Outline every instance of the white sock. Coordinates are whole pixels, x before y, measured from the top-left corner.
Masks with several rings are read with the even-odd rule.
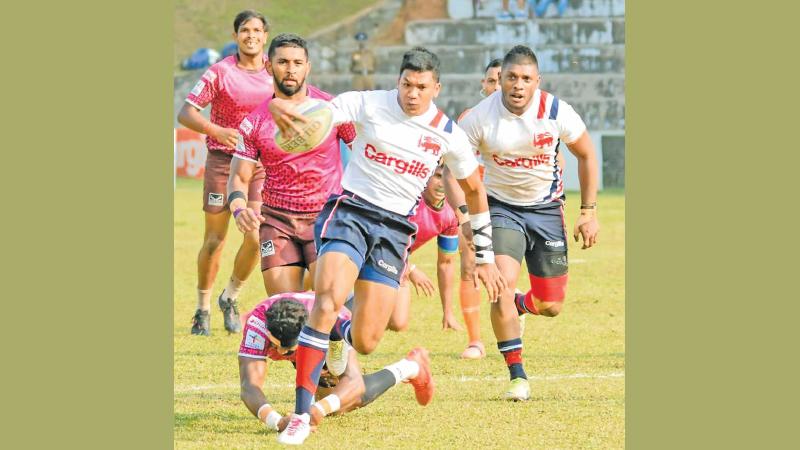
[[[418,362],[406,359],[401,359],[401,360],[385,367],[388,370],[394,375],[396,384],[415,377],[419,374],[419,367]]]
[[[209,311],[210,309],[211,290],[209,289],[205,290],[197,289],[198,296],[197,309],[205,311]]]
[[[235,300],[238,296],[243,286],[244,282],[235,278],[234,276],[231,276],[229,283],[223,291],[222,298],[226,300],[231,299]]]
[[[334,413],[339,410],[341,406],[340,399],[336,394],[330,394],[321,400],[315,403],[311,406],[316,408],[321,411],[323,417],[328,415]]]

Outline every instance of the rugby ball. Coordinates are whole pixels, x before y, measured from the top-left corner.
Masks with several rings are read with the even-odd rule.
[[[280,131],[276,126],[274,140],[277,146],[287,153],[300,153],[308,151],[315,148],[319,145],[328,137],[332,130],[333,126],[333,114],[328,102],[316,99],[308,99],[295,108],[295,111],[310,119],[306,124],[298,120],[293,121],[301,128],[300,134],[296,134],[287,138]]]

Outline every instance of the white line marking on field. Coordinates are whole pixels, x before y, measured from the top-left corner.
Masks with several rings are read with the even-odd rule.
[[[586,259],[573,258],[568,260],[570,264],[574,264],[585,263],[586,261]]]
[[[543,376],[538,376],[534,375],[527,378],[531,381],[546,381],[576,379],[599,379],[624,378],[624,372],[613,372],[605,374],[587,374],[583,373]],[[178,385],[174,386],[174,393],[182,393],[216,390],[230,390],[239,388],[239,384],[234,384],[229,384],[186,385]],[[436,377],[437,380],[462,382],[481,382],[490,381],[503,382],[507,381],[507,377],[498,377],[492,376],[478,377],[462,376],[452,377]],[[291,383],[266,383],[264,387],[269,388],[276,388],[283,389],[296,387]]]

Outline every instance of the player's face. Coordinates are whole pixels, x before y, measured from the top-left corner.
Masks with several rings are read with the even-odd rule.
[[[275,53],[267,64],[268,71],[273,75],[274,83],[278,90],[283,94],[290,97],[304,89],[306,78],[310,70],[310,65],[304,49],[296,47],[287,47],[275,48]]]
[[[428,109],[432,100],[438,96],[441,85],[435,80],[433,71],[418,72],[406,69],[401,74],[398,83],[398,101],[403,111],[410,116],[417,116],[425,113]]]
[[[501,71],[500,78],[500,82],[504,104],[509,111],[515,114],[522,114],[527,108],[532,98],[535,91],[538,87],[541,79],[536,64],[510,64]]]
[[[270,341],[276,349],[277,352],[282,355],[291,355],[297,349],[297,345],[289,347],[283,347],[278,339],[271,335],[271,333],[267,332],[267,336]]]
[[[491,67],[486,71],[484,79],[481,80],[483,94],[487,96],[491,94],[500,88],[500,67]]]
[[[264,24],[259,18],[253,18],[240,25],[238,32],[232,36],[237,43],[239,52],[248,56],[256,56],[263,53],[268,34],[264,29]]]
[[[443,177],[443,168],[439,166],[429,180],[425,190],[423,194],[427,203],[433,205],[439,205],[445,197],[445,193]]]

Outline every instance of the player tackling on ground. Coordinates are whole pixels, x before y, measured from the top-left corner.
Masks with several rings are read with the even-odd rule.
[[[575,240],[582,236],[584,250],[595,244],[599,227],[596,215],[596,194],[598,182],[598,165],[593,144],[582,120],[569,104],[538,88],[541,80],[535,54],[526,46],[515,46],[504,57],[500,78],[501,90],[489,96],[473,108],[460,123],[474,148],[481,152],[486,169],[485,180],[491,213],[492,239],[498,267],[509,284],[502,294],[500,302],[491,304],[491,319],[499,350],[503,355],[510,374],[511,386],[503,396],[513,400],[527,400],[530,396],[530,388],[522,363],[522,344],[517,316],[526,313],[551,317],[558,315],[562,308],[567,282],[567,239],[563,212],[564,194],[561,167],[558,163],[559,144],[563,141],[578,160],[578,172],[581,190],[581,209],[572,234]],[[514,282],[518,276],[523,256],[527,265],[531,287],[529,293],[514,295]]]
[[[239,370],[242,401],[251,412],[271,430],[282,431],[289,422],[289,416],[282,417],[268,402],[262,389],[266,377],[268,360],[295,362],[295,353],[300,332],[315,301],[314,291],[297,293],[284,293],[272,296],[257,305],[245,318],[245,326],[239,350]],[[400,382],[419,383],[431,378],[427,351],[418,348],[409,352],[408,356],[374,373],[362,376],[355,354],[351,352],[346,370],[341,376],[335,376],[323,367],[318,384],[317,401],[310,409],[311,425],[316,427],[327,414],[342,413],[365,406]],[[430,392],[416,390],[416,399],[424,407],[431,399]],[[343,307],[338,316],[344,319],[350,319],[350,312]]]
[[[190,129],[206,134],[207,155],[204,179],[203,208],[205,212],[205,227],[203,244],[198,255],[197,309],[193,319],[192,334],[210,336],[210,308],[211,290],[217,274],[230,218],[225,199],[231,157],[239,137],[237,127],[248,114],[273,94],[273,79],[266,71],[264,50],[269,28],[267,20],[258,12],[247,10],[238,14],[234,21],[234,38],[238,45],[238,52],[214,64],[207,70],[187,97],[178,117],[180,123]],[[233,272],[227,285],[217,300],[223,312],[225,330],[238,333],[240,327],[237,298],[243,284],[258,262],[258,232],[253,231],[245,235],[234,262]],[[250,201],[249,206],[257,210],[260,206],[260,190],[264,181],[264,172],[260,164],[248,187]],[[210,122],[199,112],[211,103]]]
[[[353,146],[353,155],[342,179],[343,194],[331,196],[314,225],[319,257],[315,278],[317,298],[307,323],[300,334],[297,352],[296,407],[287,427],[279,436],[279,443],[300,444],[308,437],[311,403],[329,344],[329,331],[336,325],[333,337],[349,340],[358,353],[369,354],[375,349],[386,328],[393,306],[399,282],[417,228],[408,220],[428,179],[443,158],[464,191],[475,234],[477,254],[476,277],[484,283],[491,299],[495,300],[506,285],[495,265],[491,244],[491,227],[485,194],[469,144],[461,129],[431,103],[440,91],[438,58],[426,49],[414,48],[403,56],[397,90],[387,91],[348,92],[336,97],[331,103],[335,123],[355,122],[357,133]],[[308,120],[293,111],[291,102],[276,98],[269,107],[283,133],[299,129],[291,119]],[[349,292],[355,290],[353,321],[337,321],[337,315]],[[425,383],[412,384],[416,390],[433,390],[432,379]],[[438,149],[431,147],[430,142],[438,143]]]
[[[340,138],[349,144],[356,134],[351,123],[340,125],[317,146],[305,152],[289,153],[280,148],[275,141],[276,126],[269,112],[270,97],[241,122],[239,129],[242,138],[234,154],[228,186],[228,204],[240,231],[257,226],[260,230],[260,251],[263,280],[268,295],[303,290],[303,276],[306,268],[313,277],[317,257],[313,232],[314,221],[331,193],[341,192],[341,169],[339,142]],[[275,97],[299,104],[310,98],[329,101],[333,96],[305,83],[310,70],[306,41],[294,34],[282,34],[275,37],[269,45],[267,68],[274,78]],[[254,200],[245,193],[259,165],[263,165],[266,174],[261,195],[263,203],[260,211],[248,208],[248,203]]]

